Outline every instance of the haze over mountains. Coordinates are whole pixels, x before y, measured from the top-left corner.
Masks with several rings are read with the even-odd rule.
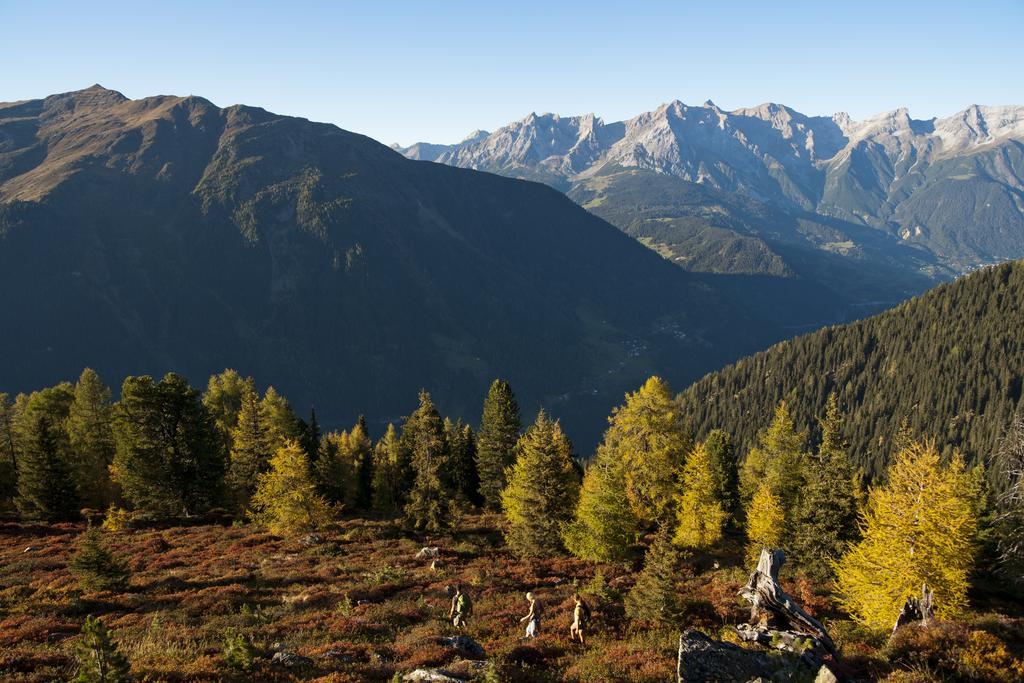
[[[846,115],[807,116],[778,103],[726,112],[709,101],[698,107],[675,101],[622,122],[607,123],[593,115],[567,117],[531,114],[482,138],[478,133],[459,144],[428,147],[421,144],[400,151],[416,158],[545,182],[566,192],[622,174],[652,172],[717,190],[739,193],[795,216],[810,214],[874,229],[894,241],[926,250],[937,263],[923,259],[924,273],[943,267],[955,272],[1024,255],[1024,106],[987,107],[974,105],[955,115],[943,119],[914,120],[904,108],[856,122]]]
[[[607,409],[651,374],[662,373],[679,387],[714,368],[843,311],[830,295],[792,288],[791,283],[686,273],[548,187],[436,164],[414,163],[365,136],[244,105],[222,109],[199,97],[151,97],[135,101],[96,85],[83,91],[0,105],[0,289],[8,293],[0,345],[0,391],[17,392],[75,377],[87,365],[113,383],[128,374],[179,372],[197,383],[227,366],[277,386],[304,415],[314,403],[326,426],[350,424],[362,411],[376,428],[413,410],[419,388],[428,387],[446,412],[475,421],[489,380],[501,376],[513,382],[526,414],[545,404],[587,449],[602,430]],[[788,302],[780,310],[764,304],[776,295]]]

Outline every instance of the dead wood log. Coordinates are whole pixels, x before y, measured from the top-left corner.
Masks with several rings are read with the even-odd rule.
[[[786,642],[786,632],[810,637],[816,647],[838,659],[838,653],[834,643],[821,623],[802,609],[782,588],[778,578],[779,571],[786,558],[782,550],[765,548],[761,552],[757,567],[739,594],[751,604],[750,626],[738,631],[743,639],[761,643],[765,639],[775,647]],[[798,646],[798,641],[794,638],[791,643]]]
[[[890,637],[901,627],[911,622],[918,621],[926,627],[934,617],[934,609],[933,592],[928,588],[927,584],[923,584],[921,597],[912,596],[908,597],[901,610],[895,623]]]

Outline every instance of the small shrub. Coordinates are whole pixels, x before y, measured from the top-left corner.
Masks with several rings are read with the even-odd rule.
[[[102,528],[107,531],[114,532],[118,532],[127,530],[131,528],[132,516],[126,509],[111,506],[108,511],[102,523]]]
[[[257,653],[248,637],[238,632],[230,631],[224,634],[223,643],[223,655],[225,666],[233,671],[242,672],[248,672],[252,670]]]
[[[127,658],[122,654],[103,623],[99,619],[89,616],[86,620],[82,630],[83,639],[76,648],[76,652],[79,664],[78,674],[73,683],[123,683],[131,680],[130,668]]]

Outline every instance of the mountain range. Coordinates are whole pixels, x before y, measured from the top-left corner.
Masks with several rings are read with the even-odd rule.
[[[625,173],[653,173],[751,199],[798,218],[871,228],[890,241],[924,251],[918,270],[927,275],[945,277],[985,264],[1024,256],[1024,106],[972,106],[948,118],[915,120],[902,108],[857,122],[847,115],[807,116],[779,103],[726,111],[709,101],[698,107],[675,101],[625,121],[609,123],[594,115],[564,117],[554,114],[532,114],[485,136],[479,131],[458,144],[397,148],[410,157],[544,182],[570,194]],[[845,239],[830,244],[861,243]]]
[[[198,384],[226,366],[280,389],[302,414],[313,404],[326,426],[348,426],[363,412],[376,430],[414,409],[418,389],[428,388],[446,413],[476,421],[486,386],[496,376],[510,380],[527,415],[543,404],[560,417],[585,451],[603,430],[608,409],[651,374],[663,374],[679,388],[710,370],[843,311],[830,295],[797,288],[787,279],[686,272],[547,186],[452,167],[411,161],[365,136],[248,106],[217,107],[203,98],[162,96],[134,100],[99,86],[42,99],[0,104],[0,290],[7,293],[0,347],[0,390],[14,393],[75,377],[87,365],[115,386],[125,375],[179,372]]]

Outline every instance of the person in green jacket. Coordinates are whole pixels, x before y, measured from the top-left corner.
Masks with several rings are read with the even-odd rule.
[[[454,589],[454,593],[449,614],[449,618],[454,626],[461,629],[465,627],[468,618],[472,616],[472,602],[468,594],[462,590],[461,584],[455,584]]]

